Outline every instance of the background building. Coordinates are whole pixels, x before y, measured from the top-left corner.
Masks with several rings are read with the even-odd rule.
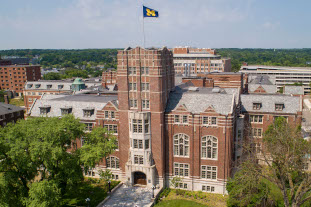
[[[185,76],[195,76],[196,74],[212,72],[231,72],[231,59],[227,58],[221,58],[221,56],[216,54],[216,51],[212,49],[201,48],[181,47],[177,47],[173,49],[175,73],[177,74],[181,74]]]
[[[17,106],[5,103],[1,103],[0,101],[0,126],[4,127],[5,126],[9,123],[14,123],[20,119],[24,119],[24,109],[20,107],[17,107]]]
[[[0,88],[1,90],[5,90],[13,92],[13,95],[20,96],[22,95],[25,82],[28,81],[36,81],[40,79],[41,75],[40,66],[20,65],[0,65]]]
[[[302,85],[304,89],[304,94],[310,94],[311,71],[311,67],[296,67],[274,66],[269,66],[249,65],[243,65],[241,68],[240,72],[247,74],[264,75],[268,75],[270,79],[274,80],[273,84],[277,85],[278,90],[284,86],[284,85],[298,83],[302,84]]]

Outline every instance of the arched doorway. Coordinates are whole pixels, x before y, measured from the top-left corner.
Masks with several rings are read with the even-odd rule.
[[[147,185],[146,177],[145,173],[141,172],[135,172],[134,175],[134,184],[145,185]]]

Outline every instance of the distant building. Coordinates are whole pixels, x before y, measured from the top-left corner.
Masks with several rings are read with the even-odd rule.
[[[0,88],[1,90],[5,90],[13,92],[13,95],[20,96],[22,95],[25,82],[28,81],[36,81],[40,79],[41,77],[41,73],[40,66],[20,65],[0,65]]]
[[[103,87],[106,87],[110,85],[116,85],[117,81],[117,70],[113,69],[114,68],[110,68],[105,71],[103,71],[102,76],[102,83]]]
[[[268,75],[268,76],[273,78],[275,82],[273,83],[277,86],[278,90],[284,86],[288,84],[301,83],[304,89],[304,94],[310,94],[311,71],[311,67],[296,67],[274,66],[268,66],[250,65],[244,64],[241,68],[240,72],[247,74],[264,75]]]
[[[9,123],[14,123],[20,119],[24,119],[24,109],[20,107],[13,105],[0,102],[0,126],[4,127],[5,126]]]
[[[80,91],[81,89],[90,90],[94,91],[93,87],[96,87],[101,86],[101,82],[100,78],[94,78],[90,79],[86,79],[82,80],[82,79],[77,80],[73,79],[59,80],[48,80],[30,81],[26,82],[25,85],[23,93],[24,95],[24,99],[26,110],[26,112],[28,112],[30,108],[36,100],[41,99],[42,94],[73,94],[75,90],[76,91]]]
[[[173,49],[174,65],[176,74],[181,74],[187,76],[195,76],[196,74],[214,72],[231,72],[231,59],[227,58],[223,58],[219,55],[217,55],[216,51],[212,49],[200,48],[181,47],[177,47]]]

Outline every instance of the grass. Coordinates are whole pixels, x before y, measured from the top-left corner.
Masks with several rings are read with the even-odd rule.
[[[24,106],[24,101],[22,99],[18,98],[13,98],[15,99],[10,99],[9,101],[9,105],[10,104],[17,106]]]
[[[75,188],[66,193],[63,199],[62,200],[62,206],[64,207],[85,206],[87,204],[85,200],[86,198],[90,198],[90,207],[94,207],[96,206],[107,197],[108,188],[108,184],[103,182],[99,183],[98,184],[96,179],[88,179],[84,182],[83,182]],[[111,184],[111,189],[118,185],[119,181],[112,181]]]
[[[220,194],[206,193],[199,191],[190,191],[180,190],[170,189],[166,189],[161,193],[159,201],[156,207],[169,206],[175,207],[176,206],[190,206],[197,207],[204,206],[217,207],[221,207],[226,206],[226,203],[228,196],[224,196]]]
[[[183,200],[166,200],[161,202],[154,206],[157,207],[204,207],[207,206],[193,201]]]

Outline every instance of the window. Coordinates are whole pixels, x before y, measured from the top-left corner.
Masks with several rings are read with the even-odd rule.
[[[145,149],[149,149],[149,140],[145,140]]]
[[[149,68],[147,67],[142,67],[141,70],[141,74],[144,75],[149,75]]]
[[[174,163],[174,175],[177,176],[183,176],[188,177],[189,175],[189,164],[181,163]]]
[[[201,124],[211,126],[216,126],[217,124],[217,117],[208,117],[204,116],[203,119],[203,123]]]
[[[175,135],[174,136],[174,156],[189,156],[189,136],[188,136],[184,134],[177,134]]]
[[[28,102],[32,102],[33,100],[34,99],[30,98],[29,97]]]
[[[112,119],[116,118],[115,117],[115,113],[116,112],[112,111],[110,113]]]
[[[150,86],[149,83],[141,83],[141,90],[144,91],[149,91],[150,90]]]
[[[93,123],[84,123],[85,125],[85,131],[92,131],[93,125]]]
[[[237,133],[237,139],[240,140],[241,140],[242,136],[242,130],[238,130]]]
[[[134,67],[129,67],[128,70],[128,74],[131,75],[135,75],[136,73],[136,68]]]
[[[119,158],[115,157],[108,157],[106,160],[106,167],[109,168],[119,169]]]
[[[110,133],[117,134],[118,133],[117,126],[118,125],[104,125],[104,126]]]
[[[205,192],[214,192],[215,191],[215,187],[214,186],[210,186],[202,185],[202,191]]]
[[[136,164],[143,165],[144,163],[143,155],[134,155],[134,164]]]
[[[61,109],[61,113],[62,117],[64,115],[70,114],[72,110],[71,108],[65,108]]]
[[[177,188],[182,189],[187,189],[188,186],[187,183],[178,183],[178,184]]]
[[[47,89],[51,89],[52,87],[52,85],[47,85]]]
[[[261,103],[253,103],[253,110],[260,110],[261,106]]]
[[[202,138],[201,144],[202,150],[202,158],[213,159],[217,159],[218,143],[218,141],[216,137],[212,136],[205,136],[203,137]]]
[[[251,128],[251,134],[249,134],[253,137],[256,137],[261,138],[262,136],[262,130],[264,129],[260,128]]]
[[[185,114],[182,118],[182,123],[188,123],[188,116],[186,115]]]
[[[205,179],[209,179],[216,180],[217,178],[217,167],[215,166],[208,166],[202,165],[201,168],[201,178]]]
[[[275,104],[275,110],[278,111],[282,111],[284,108],[284,104]]]
[[[136,91],[137,89],[137,84],[135,83],[129,83],[129,90],[132,91]]]
[[[129,102],[130,104],[130,108],[137,108],[137,100],[133,99],[132,98]]]
[[[263,123],[263,115],[250,115],[250,122],[253,123]]]
[[[64,88],[62,87],[65,85],[58,85],[58,88],[59,90]]]
[[[84,109],[83,112],[83,117],[91,117],[94,113],[94,109]]]
[[[105,111],[104,114],[105,114],[105,118],[108,119],[109,117],[109,111]]]
[[[150,109],[150,105],[149,100],[142,100],[142,108],[145,109]]]
[[[147,119],[145,120],[145,124],[144,126],[145,128],[144,127],[145,133],[149,133],[149,120]]]
[[[174,123],[180,123],[180,116],[179,115],[175,115],[174,118]]]
[[[40,115],[47,115],[50,111],[50,107],[41,107],[40,110]]]
[[[137,149],[143,149],[143,140],[137,139],[133,139],[133,145],[134,147],[132,148]]]
[[[140,119],[133,119],[132,121],[132,125],[133,133],[142,133],[142,120]]]

